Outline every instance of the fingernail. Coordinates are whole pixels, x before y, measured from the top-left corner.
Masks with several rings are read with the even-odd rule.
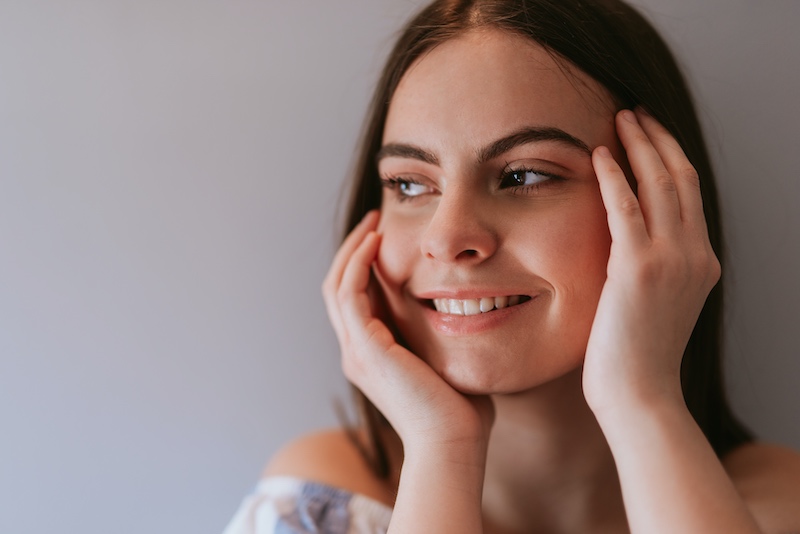
[[[627,121],[633,124],[637,124],[638,122],[636,117],[634,113],[630,110],[623,110],[621,113],[623,118]]]
[[[608,148],[604,146],[600,146],[595,149],[596,154],[597,153],[600,157],[608,158],[612,156]]]

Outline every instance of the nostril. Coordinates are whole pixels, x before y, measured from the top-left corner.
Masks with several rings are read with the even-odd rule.
[[[459,255],[460,257],[467,258],[471,258],[475,257],[479,255],[477,251],[473,249],[469,249],[462,251]]]

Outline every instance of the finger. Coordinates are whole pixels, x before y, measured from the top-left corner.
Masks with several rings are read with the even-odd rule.
[[[369,360],[374,364],[380,359],[382,366],[399,364],[383,357],[389,355],[390,349],[397,346],[395,340],[387,326],[374,316],[368,292],[372,264],[376,257],[380,242],[380,235],[375,232],[369,232],[351,256],[344,271],[337,298],[343,326],[349,337],[351,347],[360,349],[343,354],[345,365],[350,371],[345,373],[360,386],[364,385],[358,377],[365,373],[369,376],[369,367],[363,358],[366,353],[370,355]],[[399,355],[395,350],[395,356]]]
[[[607,147],[600,146],[593,151],[592,162],[597,176],[604,205],[606,209],[609,228],[613,243],[622,244],[634,247],[646,245],[650,240],[638,199],[629,185],[624,172],[614,159]]]
[[[365,322],[373,317],[367,290],[369,283],[371,271],[371,266],[376,257],[380,241],[380,235],[371,230],[350,257],[344,270],[338,293],[338,299],[345,325],[348,330],[357,328]]]
[[[688,159],[680,145],[667,129],[641,108],[637,108],[636,114],[641,126],[651,140],[661,159],[674,181],[679,202],[681,219],[685,222],[701,222],[705,224],[698,172]]]
[[[345,267],[351,256],[370,230],[376,226],[378,217],[377,209],[369,212],[347,237],[338,250],[323,284],[323,296],[328,316],[340,342],[346,345],[348,338],[342,319],[338,301],[336,296]]]
[[[349,339],[345,330],[338,303],[335,298],[330,295],[330,293],[325,292],[323,295],[326,309],[329,319],[342,348],[346,345]]]
[[[345,239],[335,255],[330,268],[323,284],[323,288],[334,294],[339,285],[345,268],[350,257],[368,233],[376,228],[379,217],[379,210],[370,210]]]
[[[676,232],[680,227],[680,206],[675,183],[648,135],[638,122],[636,115],[631,110],[622,110],[617,116],[616,124],[619,137],[627,153],[630,165],[638,185],[638,196],[648,231],[652,236]]]

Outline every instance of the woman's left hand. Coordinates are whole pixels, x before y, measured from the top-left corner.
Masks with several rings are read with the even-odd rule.
[[[720,278],[720,264],[710,244],[705,221],[697,173],[672,135],[652,117],[642,111],[623,110],[616,115],[617,132],[628,157],[638,188],[638,199],[623,172],[606,147],[595,148],[592,159],[606,210],[612,240],[607,275],[589,338],[583,372],[583,384],[586,400],[595,413],[619,407],[621,403],[658,401],[683,402],[680,380],[680,367],[685,348],[708,294]]]

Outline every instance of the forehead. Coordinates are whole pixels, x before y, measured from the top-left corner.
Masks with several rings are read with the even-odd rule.
[[[453,143],[465,149],[480,146],[513,130],[529,126],[547,126],[560,128],[584,141],[591,147],[608,142],[609,132],[613,133],[613,117],[615,109],[612,98],[605,88],[565,60],[555,60],[550,53],[529,39],[496,29],[483,29],[468,32],[440,44],[416,61],[403,76],[391,101],[384,131],[383,143],[412,142],[434,149],[454,148]]]

